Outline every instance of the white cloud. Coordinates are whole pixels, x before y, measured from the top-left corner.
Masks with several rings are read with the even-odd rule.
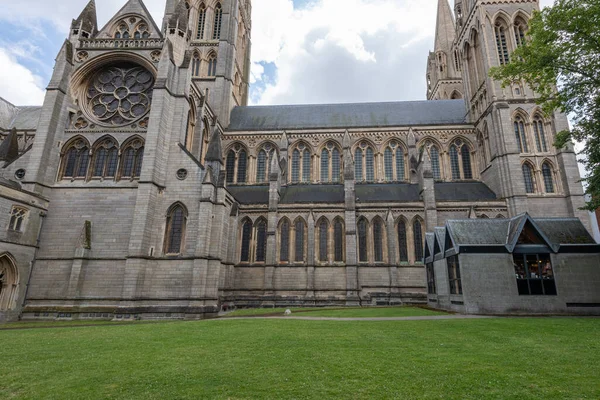
[[[20,64],[17,61],[6,49],[0,47],[0,69],[1,73],[0,86],[0,95],[7,100],[16,105],[39,105],[43,102],[45,91],[42,89],[43,85],[41,77],[34,75],[31,71]]]

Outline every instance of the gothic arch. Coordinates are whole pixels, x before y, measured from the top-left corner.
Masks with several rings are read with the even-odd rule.
[[[7,252],[0,255],[0,312],[13,310],[16,306],[16,302],[18,294],[19,281],[20,279],[16,261],[10,253]]]
[[[107,134],[98,139],[92,146],[91,173],[91,178],[115,178],[117,174],[117,169],[119,158],[119,145],[117,140],[112,136]]]
[[[520,17],[528,26],[528,21],[533,17],[529,14],[523,9],[520,8],[515,12],[510,20],[512,24],[515,24]]]
[[[87,139],[80,135],[78,135],[68,140],[61,150],[61,166],[59,172],[59,179],[71,178],[72,179],[87,179],[89,170],[91,145]]]

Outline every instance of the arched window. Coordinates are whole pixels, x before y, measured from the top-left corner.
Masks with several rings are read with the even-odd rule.
[[[290,238],[290,224],[286,217],[281,224],[280,229],[280,262],[289,262]]]
[[[127,23],[123,22],[121,22],[118,26],[114,36],[116,40],[117,39],[129,39],[130,37],[129,27]]]
[[[204,35],[206,18],[206,8],[204,4],[201,4],[199,8],[199,13],[196,40],[200,40],[204,39]]]
[[[367,248],[368,244],[367,229],[368,229],[366,220],[363,218],[361,218],[358,223],[358,231],[359,253],[359,262],[368,262],[368,253]]]
[[[250,262],[250,245],[252,237],[253,224],[251,220],[247,219],[242,225],[241,244],[241,253],[240,262]]]
[[[525,185],[526,193],[530,194],[535,193],[535,186],[534,179],[533,170],[532,166],[528,163],[522,164],[522,168],[524,180]]]
[[[135,28],[134,37],[136,39],[147,39],[150,37],[150,33],[149,33],[147,24],[143,23],[141,23]]]
[[[382,221],[377,217],[373,222],[373,236],[374,262],[384,262],[384,225]]]
[[[415,253],[415,260],[418,264],[423,262],[423,255],[424,247],[422,227],[422,223],[419,219],[415,219],[413,226],[414,249]]]
[[[405,181],[405,162],[404,151],[398,142],[393,140],[389,143],[384,152],[384,160],[385,180],[389,182],[392,181]]]
[[[198,53],[194,53],[193,59],[192,62],[192,75],[195,77],[199,77],[200,75],[201,60],[199,55]]]
[[[295,221],[295,249],[294,247],[295,253],[295,262],[305,262],[305,229],[306,225],[304,221],[300,218]]]
[[[425,144],[421,147],[421,151],[428,151],[429,156],[431,161],[432,169],[432,173],[435,180],[441,180],[442,178],[441,173],[440,154],[438,146],[434,144],[429,140],[424,143]]]
[[[457,49],[456,51],[455,49],[453,59],[454,57],[454,63],[455,69],[457,72],[461,72],[461,66],[460,57]]]
[[[545,135],[544,126],[543,120],[538,116],[534,117],[533,125],[536,143],[537,148],[538,152],[547,152],[548,148],[546,139]]]
[[[399,250],[399,254],[400,262],[409,262],[408,254],[407,235],[407,231],[406,222],[402,219],[400,219],[397,226],[398,236]]]
[[[311,168],[311,154],[309,148],[303,143],[299,143],[296,147],[292,153],[292,183],[306,183],[310,182]]]
[[[318,225],[318,232],[319,254],[319,262],[328,262],[328,247],[329,239],[328,235],[329,225],[328,221],[326,219],[322,219]]]
[[[188,112],[186,132],[184,141],[186,149],[191,152],[193,151],[194,142],[195,138],[196,118],[196,108],[194,100],[190,98],[190,108]]]
[[[549,162],[544,162],[542,166],[542,173],[544,181],[545,189],[546,193],[553,193],[555,192],[553,175],[553,169]]]
[[[529,152],[527,140],[525,132],[525,127],[523,119],[521,116],[517,116],[514,121],[514,126],[515,136],[518,146],[520,153],[527,153]]]
[[[364,181],[371,182],[375,181],[375,175],[374,152],[372,147],[366,142],[361,142],[355,151],[355,179],[358,181]]]
[[[75,179],[80,178],[86,178],[89,164],[89,145],[85,139],[76,139],[67,144],[63,154],[63,172],[62,177]]]
[[[226,163],[226,177],[227,183],[234,184],[239,184],[246,183],[247,173],[247,153],[244,147],[239,144],[235,144],[227,154]]]
[[[216,76],[217,58],[216,54],[212,53],[211,54],[208,59],[208,76],[210,77],[214,77]]]
[[[256,225],[256,262],[266,262],[267,237],[267,225],[265,220],[261,219]]]
[[[321,152],[321,182],[326,183],[331,182],[335,183],[340,182],[341,178],[341,159],[340,152],[337,147],[333,142],[328,142]]]
[[[220,3],[217,3],[215,10],[214,24],[212,40],[216,40],[220,39],[221,34],[222,16],[223,11]]]
[[[257,171],[256,182],[261,183],[268,182],[271,171],[271,161],[276,155],[275,147],[271,144],[267,142],[258,153],[257,162]]]
[[[17,292],[19,280],[18,268],[17,270],[14,260],[6,254],[0,257],[0,311],[5,311],[14,309],[17,296]]]
[[[462,95],[458,90],[457,92],[456,90],[452,92],[451,99],[453,100],[458,99],[462,99]]]
[[[334,262],[344,262],[344,246],[345,232],[343,223],[338,217],[334,222]]]
[[[503,65],[510,63],[509,57],[509,53],[507,40],[506,35],[506,24],[501,20],[497,20],[495,26],[495,33],[497,49],[500,64]]]
[[[140,177],[144,153],[144,142],[140,139],[136,138],[131,140],[124,145],[121,157],[121,169],[120,178],[137,179]]]
[[[514,29],[515,37],[515,41],[518,47],[524,44],[525,44],[525,36],[528,29],[527,26],[526,22],[521,18],[517,18],[515,22]]]
[[[22,207],[17,206],[13,206],[11,210],[9,223],[8,230],[15,232],[22,232],[23,224],[24,220],[28,213],[28,210]]]
[[[118,147],[114,139],[110,138],[106,138],[97,143],[94,148],[93,155],[94,155],[92,163],[93,167],[92,173],[92,177],[97,178],[114,178],[116,174],[118,161]]]
[[[183,205],[177,203],[170,208],[167,214],[167,218],[165,240],[165,254],[174,255],[181,254],[185,235],[187,212]]]
[[[449,151],[451,166],[453,180],[469,179],[473,179],[470,150],[467,144],[462,139],[457,139],[452,144]]]
[[[480,169],[483,169],[488,165],[487,154],[484,135],[479,131],[478,130],[477,137],[477,152],[479,156],[480,164]],[[487,133],[487,126],[486,125],[484,129]]]
[[[473,56],[477,72],[477,77],[476,81],[477,85],[474,89],[473,95],[481,85],[481,83],[485,81],[486,75],[484,71],[483,62],[483,54],[478,32],[473,30],[472,34],[473,52]]]

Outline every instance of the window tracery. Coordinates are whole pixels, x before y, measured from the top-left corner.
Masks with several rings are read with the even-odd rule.
[[[251,220],[247,219],[242,225],[241,244],[241,249],[240,262],[245,263],[250,262],[250,245],[252,237],[253,225]]]
[[[406,179],[405,172],[405,157],[404,150],[398,141],[392,140],[386,147],[384,154],[384,160],[385,180],[389,182],[394,181],[403,181]]]
[[[421,220],[417,218],[413,223],[413,237],[414,241],[415,263],[422,263],[423,261],[424,242],[423,239],[423,226]]]
[[[289,255],[290,251],[290,224],[288,219],[284,217],[284,219],[280,226],[280,262],[288,263],[290,259]]]
[[[216,75],[217,61],[217,57],[215,53],[211,53],[209,56],[208,61],[208,76],[211,77],[215,77]]]
[[[355,177],[356,181],[362,181],[371,182],[375,181],[375,168],[374,153],[373,149],[367,142],[363,141],[358,146],[355,151]]]
[[[261,263],[266,261],[267,239],[267,225],[265,219],[260,219],[256,225],[256,252],[255,261]]]
[[[400,219],[397,226],[398,237],[399,249],[399,258],[401,263],[405,262],[406,264],[409,260],[408,255],[408,248],[407,229],[406,222],[402,219]]]
[[[214,23],[212,40],[216,40],[220,39],[221,34],[222,20],[222,16],[223,12],[222,7],[220,3],[217,3],[215,10]]]
[[[258,154],[257,161],[257,170],[256,183],[263,183],[268,182],[271,171],[271,162],[276,155],[275,147],[271,144],[267,142],[261,149]]]
[[[248,158],[246,149],[237,142],[227,154],[226,165],[226,177],[227,183],[234,184],[239,184],[246,183]]]
[[[206,7],[204,3],[202,3],[199,8],[199,14],[197,27],[197,31],[196,40],[200,40],[204,39],[205,32],[206,18]]]
[[[329,222],[324,218],[318,223],[318,237],[319,259],[320,262],[328,262],[328,256],[329,232]]]
[[[118,160],[118,147],[113,138],[107,138],[100,141],[95,147],[93,151],[93,165],[92,178],[113,178],[116,176]]]
[[[334,219],[334,235],[333,233],[334,239],[334,262],[344,262],[344,247],[345,231],[343,221],[339,218]]]
[[[89,144],[83,139],[77,139],[68,144],[63,156],[63,171],[62,178],[67,178],[76,179],[81,178],[85,179],[87,175],[89,163]]]
[[[321,182],[327,182],[336,183],[340,182],[341,178],[341,155],[339,150],[336,145],[332,142],[328,142],[321,152]]]
[[[525,38],[528,28],[526,23],[521,17],[517,18],[514,25],[515,41],[518,47],[524,44],[525,44],[526,40]]]
[[[548,148],[544,128],[544,124],[542,118],[538,115],[536,115],[533,122],[534,134],[535,135],[536,145],[538,152],[548,152]]]
[[[142,139],[136,138],[126,143],[123,147],[121,158],[121,178],[138,179],[141,175],[141,171],[144,154],[144,143]]]
[[[524,180],[525,185],[526,193],[531,194],[535,193],[535,185],[534,170],[532,166],[527,162],[522,165],[522,169]]]
[[[359,258],[359,262],[368,262],[368,252],[367,248],[368,244],[368,228],[366,220],[364,218],[360,218],[357,225],[358,227],[358,242],[359,247],[358,252]]]
[[[291,177],[292,183],[309,183],[311,179],[311,153],[307,145],[303,143],[299,143],[296,147],[292,153],[292,163],[291,161],[292,172]]]
[[[23,223],[29,211],[25,208],[17,206],[13,206],[11,210],[9,223],[8,230],[16,232],[23,232]]]
[[[200,75],[201,61],[200,56],[198,53],[194,53],[194,56],[192,62],[192,76],[197,77],[201,76]]]
[[[523,118],[519,115],[517,115],[514,120],[513,126],[514,124],[515,137],[517,142],[518,148],[520,153],[528,153],[529,151],[526,134],[525,130],[525,126]]]
[[[442,180],[441,167],[440,152],[439,148],[437,144],[430,140],[426,140],[422,146],[420,151],[427,151],[431,161],[433,178],[436,180]]]
[[[550,163],[547,161],[542,164],[542,174],[544,182],[545,190],[546,193],[555,193],[555,188],[553,174],[554,176],[554,170]]]
[[[170,255],[177,255],[181,254],[185,235],[187,215],[187,210],[180,204],[177,203],[171,207],[167,214],[167,218],[165,240],[165,254]]]
[[[510,62],[509,56],[509,52],[506,34],[506,25],[503,20],[500,19],[496,21],[494,29],[495,29],[495,33],[497,50],[499,61],[502,66]]]
[[[373,222],[373,256],[375,262],[384,262],[384,243],[385,231],[384,224],[379,218],[375,218]]]
[[[466,180],[473,179],[470,150],[467,144],[462,139],[457,139],[451,144],[449,152],[453,180],[457,180],[466,179]]]

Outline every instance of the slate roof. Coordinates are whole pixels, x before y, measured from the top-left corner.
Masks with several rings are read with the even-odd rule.
[[[537,225],[551,242],[563,244],[595,244],[596,242],[578,219],[574,218],[535,218],[534,220]]]
[[[327,204],[336,203],[344,203],[344,185],[293,185],[282,189],[281,199],[280,203],[283,204],[310,203],[323,203]]]
[[[17,113],[18,108],[12,104],[1,97],[0,98],[0,128],[9,129],[11,121],[12,121]]]
[[[244,204],[248,205],[255,204],[268,204],[269,200],[269,186],[264,185],[262,186],[228,186],[227,188],[228,190],[240,204]]]
[[[451,235],[456,246],[465,245],[506,245],[507,241],[507,234],[510,221],[506,219],[467,219],[463,220],[451,220],[447,222],[447,228]]]
[[[481,182],[441,182],[435,184],[435,193],[436,201],[444,202],[445,201],[492,201],[497,199],[496,195],[488,186]]]
[[[439,100],[432,101],[338,104],[290,105],[235,107],[232,112],[230,125],[227,131],[260,131],[329,128],[351,128],[438,125],[457,125],[466,123],[466,114],[463,100]]]
[[[13,119],[9,124],[8,129],[15,127],[18,131],[25,130],[37,130],[39,120],[41,112],[42,107],[36,107],[19,107],[16,115]]]
[[[399,184],[357,184],[355,187],[357,202],[365,203],[388,202],[417,202],[421,201],[419,187],[417,184],[405,184],[401,183]]]

